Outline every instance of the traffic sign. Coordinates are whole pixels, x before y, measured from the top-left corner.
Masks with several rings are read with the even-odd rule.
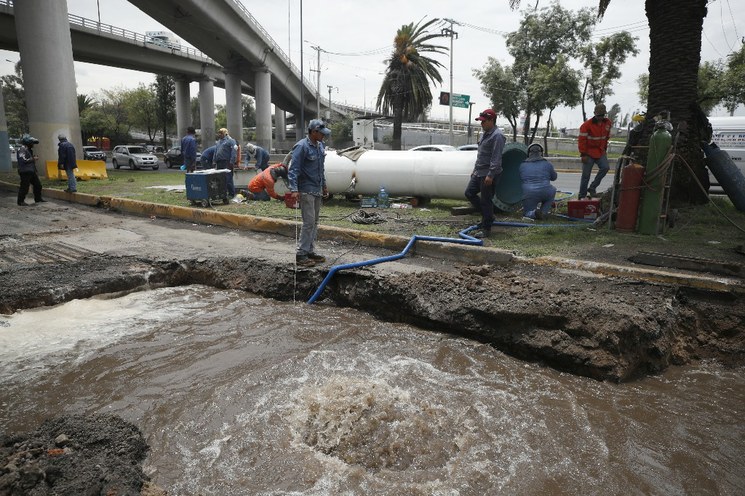
[[[465,95],[453,93],[452,95],[448,92],[440,92],[440,96],[439,100],[441,105],[449,106],[452,102],[453,107],[465,108],[469,108],[470,95]]]

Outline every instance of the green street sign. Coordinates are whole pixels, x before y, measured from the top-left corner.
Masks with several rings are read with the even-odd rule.
[[[465,95],[453,93],[451,96],[452,106],[462,108],[469,108],[470,95]]]
[[[449,106],[451,102],[450,101],[452,98],[452,106],[455,107],[465,108],[469,108],[470,95],[454,94],[451,95],[449,92],[440,92],[439,101],[441,105]]]

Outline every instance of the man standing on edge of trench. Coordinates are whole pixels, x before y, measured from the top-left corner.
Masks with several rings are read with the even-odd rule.
[[[486,109],[475,119],[481,122],[481,126],[484,131],[478,144],[477,158],[467,187],[464,194],[474,208],[481,212],[482,219],[479,226],[481,230],[473,235],[478,238],[488,238],[491,234],[491,230],[494,219],[494,212],[493,197],[502,172],[502,156],[505,144],[505,137],[496,125],[496,112],[492,109]]]

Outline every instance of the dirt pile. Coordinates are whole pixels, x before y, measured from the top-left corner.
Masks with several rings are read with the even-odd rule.
[[[138,428],[118,417],[110,415],[82,416],[73,415],[55,418],[44,422],[36,431],[0,437],[0,494],[7,495],[43,496],[48,495],[148,495],[153,496],[166,494],[151,486],[142,470],[141,465],[149,449]]]

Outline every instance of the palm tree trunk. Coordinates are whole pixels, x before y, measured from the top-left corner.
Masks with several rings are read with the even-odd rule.
[[[646,0],[645,5],[650,31],[650,54],[649,95],[647,116],[652,117],[669,110],[674,129],[681,132],[678,138],[676,151],[680,158],[676,160],[670,199],[672,204],[705,203],[707,199],[683,161],[688,163],[698,178],[708,181],[700,144],[703,128],[706,122],[697,100],[698,71],[700,59],[702,24],[707,12],[707,0]],[[646,144],[653,128],[653,120],[648,117],[642,140]]]

